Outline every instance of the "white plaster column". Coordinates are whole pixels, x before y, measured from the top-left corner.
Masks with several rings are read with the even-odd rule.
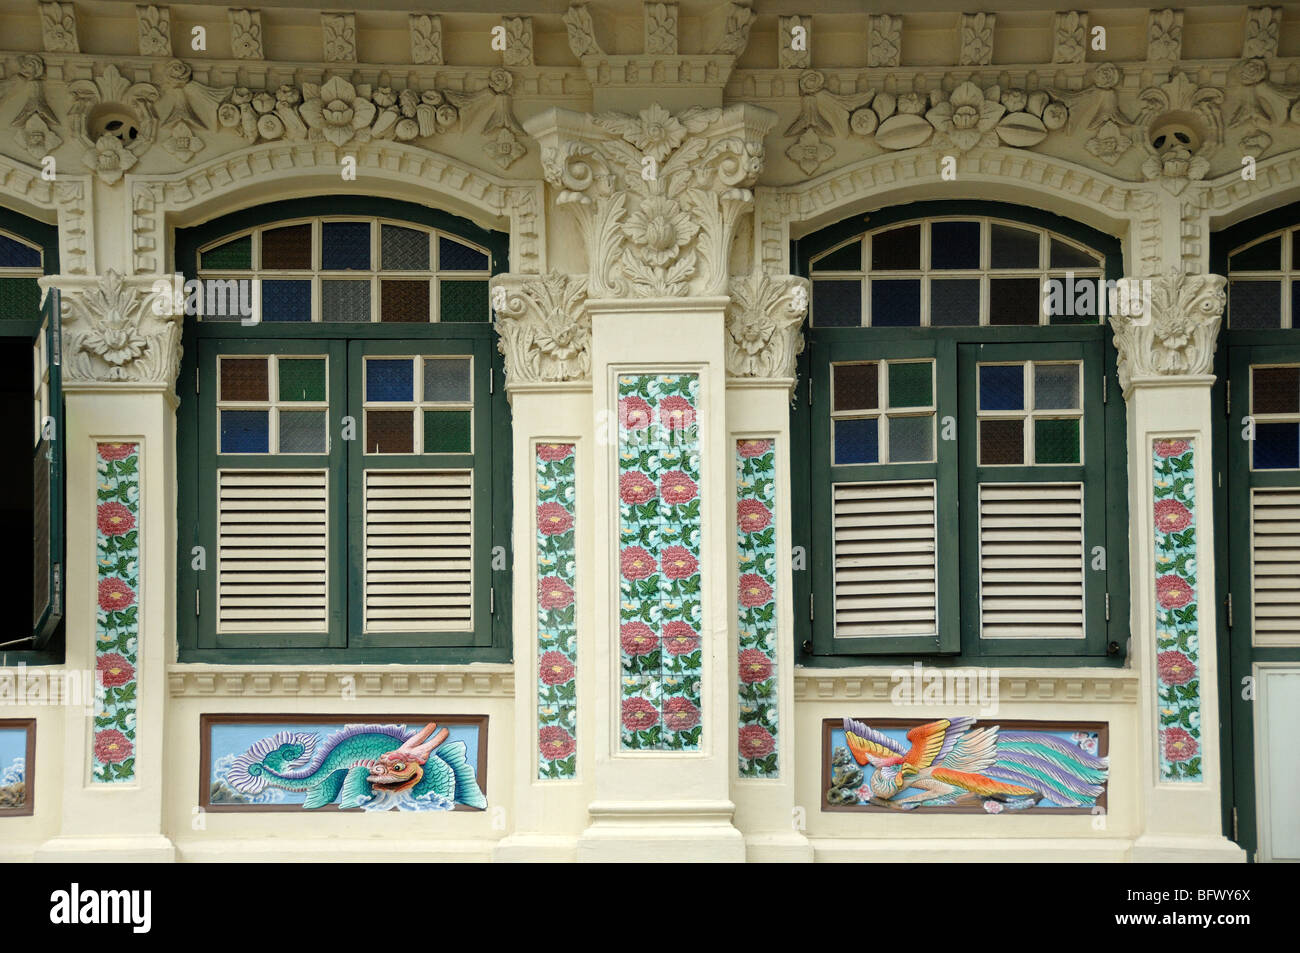
[[[1131,632],[1128,663],[1139,672],[1139,833],[1132,850],[1133,861],[1245,861],[1244,853],[1222,835],[1218,672],[1218,640],[1228,635],[1217,631],[1211,425],[1212,360],[1225,299],[1223,276],[1173,272],[1152,278],[1152,307],[1149,316],[1111,316],[1119,358],[1119,378],[1127,403],[1130,536]],[[1156,544],[1156,445],[1163,459],[1175,455],[1182,466],[1190,453],[1192,486],[1183,488],[1178,496],[1193,504],[1194,563],[1182,566],[1184,577],[1194,564],[1195,628],[1188,643],[1194,651],[1199,698],[1185,700],[1194,732],[1173,737],[1179,759],[1194,744],[1200,770],[1193,773],[1187,760],[1162,771],[1162,752],[1166,743],[1160,718],[1178,713],[1163,700],[1158,656],[1172,645],[1168,609],[1186,596],[1169,590],[1170,580],[1180,589],[1184,584],[1166,553],[1169,543]],[[1182,529],[1181,509],[1164,527]]]
[[[178,316],[154,314],[150,292],[156,276],[123,278],[110,270],[103,278],[51,276],[41,281],[62,294],[62,367],[65,398],[66,532],[66,665],[94,677],[96,669],[96,610],[99,603],[96,540],[98,499],[97,444],[131,443],[139,446],[138,571],[133,770],[130,778],[105,782],[92,778],[93,715],[72,709],[64,720],[59,834],[36,849],[37,861],[174,861],[174,847],[162,830],[166,685],[165,668],[174,652],[175,448],[175,381],[180,355]]]

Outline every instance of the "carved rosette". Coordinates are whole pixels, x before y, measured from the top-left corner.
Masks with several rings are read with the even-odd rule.
[[[1209,274],[1185,274],[1172,268],[1168,275],[1151,278],[1151,307],[1149,315],[1111,315],[1109,319],[1113,328],[1118,356],[1118,375],[1124,394],[1129,396],[1135,383],[1147,378],[1173,376],[1201,376],[1210,374],[1219,329],[1226,300],[1226,277]]]
[[[528,121],[527,130],[542,145],[544,178],[556,189],[556,202],[576,215],[587,251],[591,297],[675,297],[726,294],[730,248],[739,218],[753,207],[752,186],[764,164],[763,138],[777,117],[771,111],[744,103],[720,109],[695,107],[675,115],[655,105],[634,116],[611,112],[592,116],[554,108]]]
[[[551,271],[543,275],[503,274],[492,279],[490,293],[496,315],[495,326],[498,333],[498,348],[505,358],[507,385],[590,380],[591,370],[591,319],[586,309],[587,277]]]
[[[55,277],[41,281],[60,289],[62,304],[62,372],[65,386],[73,388],[80,384],[120,383],[125,384],[164,384],[172,394],[181,359],[181,315],[176,312],[171,292],[172,276],[137,276],[126,278],[111,269],[98,278],[77,280]],[[164,295],[155,290],[156,282],[165,282],[169,290]]]
[[[810,286],[807,280],[796,276],[759,274],[732,277],[729,285],[730,301],[726,309],[726,364],[728,377],[790,379],[795,376],[795,359],[805,348],[801,326],[808,307]]]

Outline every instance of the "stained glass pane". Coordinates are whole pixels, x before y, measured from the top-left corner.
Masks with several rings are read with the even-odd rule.
[[[1023,463],[1023,420],[1018,419],[1010,420],[993,419],[979,421],[980,465],[1017,465]]]
[[[1034,409],[1075,409],[1079,407],[1079,364],[1034,364]]]
[[[879,366],[877,362],[858,363],[833,365],[833,411],[876,409],[879,398]]]
[[[249,358],[238,358],[222,357],[219,361],[220,382],[219,391],[219,399],[225,401],[265,401],[269,400],[268,387],[268,362],[265,357]]]
[[[1101,263],[1099,258],[1088,252],[1075,246],[1053,238],[1050,245],[1049,268],[1073,268],[1094,269],[1099,267]]]
[[[443,280],[439,282],[440,288],[440,321],[446,323],[486,322],[490,321],[489,302],[489,286],[487,281],[467,281]]]
[[[1300,466],[1300,425],[1293,423],[1257,423],[1253,446],[1253,466],[1257,469],[1292,469]]]
[[[1291,413],[1300,413],[1300,368],[1293,366],[1288,367],[1252,367],[1252,413],[1258,414]]]
[[[1229,256],[1229,271],[1276,271],[1280,269],[1282,236],[1278,235],[1264,241],[1256,243]]]
[[[918,417],[890,417],[888,422],[889,434],[889,458],[891,463],[930,461],[933,457],[933,416],[927,415]]]
[[[311,282],[300,280],[263,280],[261,284],[262,294],[262,320],[268,322],[309,322],[311,318]]]
[[[467,402],[471,400],[470,385],[470,375],[471,361],[467,358],[424,358],[424,387],[423,400],[433,402]]]
[[[890,408],[929,406],[933,403],[933,366],[930,361],[905,363],[895,362],[888,362],[888,400]]]
[[[1080,458],[1079,437],[1079,419],[1035,419],[1034,426],[1035,459],[1038,464],[1069,464],[1078,463]]]
[[[920,281],[916,279],[903,279],[885,280],[877,279],[871,281],[871,325],[876,327],[897,326],[917,326],[920,322]]]
[[[990,280],[990,325],[1035,325],[1039,323],[1041,287],[1038,278],[996,278]]]
[[[4,235],[0,235],[0,267],[27,268],[37,268],[41,266],[41,250]]]
[[[1230,282],[1228,311],[1230,326],[1235,329],[1252,329],[1277,328],[1281,326],[1281,280],[1261,280],[1257,281],[1234,281]]]
[[[932,326],[975,326],[979,324],[980,297],[980,280],[976,278],[962,279],[932,280],[930,284],[930,322]]]
[[[205,270],[221,271],[240,270],[249,270],[252,266],[252,235],[246,235],[203,252],[200,257],[200,267]]]
[[[991,255],[991,267],[995,269],[1037,269],[1039,265],[1039,255],[1040,235],[1036,232],[1003,224],[992,223],[990,227]]]
[[[1022,364],[1002,365],[985,364],[979,366],[979,405],[981,410],[1024,410],[1024,373]]]
[[[424,452],[429,453],[466,453],[471,451],[471,411],[443,411],[425,410],[424,415]]]
[[[876,463],[879,457],[878,442],[878,422],[876,418],[864,419],[833,420],[834,442],[834,464],[853,464]]]
[[[40,310],[40,289],[36,278],[0,278],[0,320],[9,319],[27,320],[37,318]]]
[[[220,417],[220,453],[267,453],[269,449],[269,411],[235,411],[223,410],[218,412]]]
[[[322,359],[295,359],[281,358],[278,362],[279,390],[279,400],[284,401],[324,401],[326,397],[326,361]]]
[[[322,280],[322,320],[326,322],[370,322],[371,284],[370,280]]]
[[[489,257],[483,252],[444,236],[439,236],[438,253],[439,257],[438,268],[443,271],[489,271]]]
[[[871,270],[916,270],[920,268],[920,240],[921,228],[918,223],[871,235]]]
[[[370,222],[323,222],[322,227],[322,270],[368,270],[370,266]]]
[[[386,279],[381,281],[381,321],[417,323],[429,321],[429,284],[427,280],[392,280]]]
[[[430,250],[429,234],[422,231],[384,223],[381,227],[382,257],[382,268],[389,270],[426,270],[430,268],[429,254]]]
[[[312,268],[311,224],[307,223],[265,230],[261,235],[261,268],[271,270],[300,270]]]
[[[850,243],[828,254],[812,263],[813,272],[824,271],[862,271],[862,242],[858,240]]]
[[[822,327],[853,327],[860,326],[862,320],[861,281],[857,280],[813,280],[812,309],[814,325]]]
[[[326,415],[324,411],[281,411],[279,417],[280,429],[280,453],[326,453]]]
[[[365,400],[371,402],[413,401],[413,360],[409,358],[382,359],[376,358],[366,358],[366,374]]]
[[[371,410],[365,412],[366,422],[365,453],[413,453],[413,411],[377,411]]]
[[[931,223],[931,268],[936,270],[977,269],[980,263],[980,222],[968,222],[940,221]]]

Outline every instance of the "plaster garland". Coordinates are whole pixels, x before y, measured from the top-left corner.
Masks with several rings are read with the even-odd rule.
[[[551,271],[543,275],[529,276],[514,274],[498,275],[491,280],[491,298],[501,303],[495,309],[499,350],[505,358],[507,388],[520,384],[591,380],[591,319],[586,307],[588,281],[586,276]]]
[[[725,355],[728,377],[790,379],[795,378],[795,360],[805,347],[800,327],[808,309],[810,284],[806,279],[791,275],[776,276],[760,272],[747,276],[733,276],[729,283],[730,302],[725,311],[726,332]]]
[[[1210,374],[1223,310],[1226,304],[1226,277],[1209,274],[1188,274],[1175,267],[1166,274],[1150,278],[1152,315],[1111,315],[1109,319],[1113,329],[1118,356],[1118,375],[1125,397],[1131,394],[1134,384],[1145,378],[1176,375],[1199,376]]]

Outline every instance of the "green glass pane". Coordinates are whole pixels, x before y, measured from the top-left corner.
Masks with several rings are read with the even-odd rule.
[[[1035,423],[1035,461],[1039,464],[1071,464],[1079,462],[1079,419],[1050,420],[1038,419]]]
[[[893,408],[922,406],[930,406],[933,401],[932,363],[927,361],[907,363],[890,362],[888,366],[889,381],[888,386],[889,407]]]
[[[424,411],[424,452],[429,453],[468,453],[471,449],[471,411]]]
[[[251,269],[252,243],[252,235],[247,235],[203,252],[200,258],[200,267],[205,270],[223,271]]]
[[[0,320],[32,320],[40,318],[40,289],[35,278],[0,278]]]
[[[326,361],[322,359],[280,359],[279,364],[279,400],[284,401],[324,401],[326,397]]]
[[[454,322],[489,322],[489,289],[487,281],[465,281],[443,280],[440,284],[440,320],[445,323]]]

